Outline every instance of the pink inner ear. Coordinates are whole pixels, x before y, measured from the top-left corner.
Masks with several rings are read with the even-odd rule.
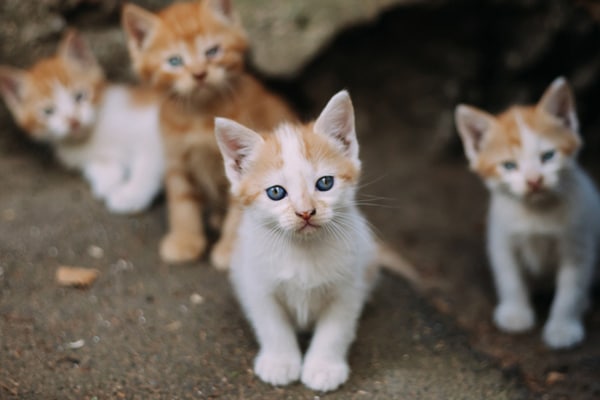
[[[223,13],[228,16],[231,16],[233,10],[232,8],[232,4],[230,0],[220,0]]]
[[[128,9],[124,17],[124,23],[126,30],[134,41],[137,47],[141,47],[152,30],[153,26],[153,22],[151,19],[151,15],[145,15],[146,12],[139,11],[136,9]]]
[[[18,99],[20,98],[21,84],[21,79],[17,75],[7,74],[0,74],[0,89],[4,92],[9,94]]]
[[[66,38],[66,42],[62,52],[67,58],[79,64],[84,67],[88,67],[92,66],[96,63],[95,58],[84,39],[76,33],[72,33]]]

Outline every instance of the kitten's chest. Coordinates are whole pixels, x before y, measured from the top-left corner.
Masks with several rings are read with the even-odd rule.
[[[308,288],[302,286],[293,281],[287,281],[277,286],[275,290],[275,296],[279,303],[281,304],[296,327],[301,330],[310,330],[318,317],[322,311],[332,299],[335,295],[335,290],[333,287],[323,286]]]
[[[492,201],[490,209],[490,224],[498,227],[501,227],[515,235],[533,236],[550,236],[561,235],[570,224],[568,208],[563,204],[559,204],[554,207],[546,209],[537,209],[526,206],[520,203],[504,199],[497,199]]]

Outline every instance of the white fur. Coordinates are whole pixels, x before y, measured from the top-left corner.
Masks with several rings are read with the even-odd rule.
[[[576,164],[562,173],[561,190],[556,204],[549,207],[529,204],[502,191],[492,191],[488,225],[488,250],[496,284],[499,303],[494,314],[494,320],[498,327],[509,332],[519,332],[532,328],[535,318],[524,277],[525,273],[537,276],[555,272],[556,292],[544,330],[543,338],[547,345],[553,348],[571,347],[581,341],[584,336],[582,317],[587,306],[589,291],[594,275],[598,241],[600,237],[600,198],[591,180]],[[552,259],[552,252],[549,258],[548,250],[556,250],[556,259]],[[547,270],[553,267],[557,270]]]
[[[571,347],[584,339],[582,317],[587,305],[590,287],[594,274],[598,242],[600,238],[600,198],[592,182],[572,158],[565,157],[558,150],[554,157],[545,163],[540,161],[540,154],[552,148],[551,143],[543,139],[518,119],[523,147],[516,158],[519,167],[514,170],[501,172],[500,180],[488,180],[488,186],[492,192],[488,226],[488,251],[497,289],[499,303],[494,313],[494,321],[499,328],[508,332],[520,332],[532,328],[535,322],[535,314],[530,302],[524,274],[536,276],[555,275],[556,291],[549,317],[544,328],[543,338],[546,344],[553,348]],[[536,199],[529,196],[526,180],[542,177],[549,197]]]
[[[239,231],[239,240],[232,259],[231,277],[241,304],[256,333],[260,346],[260,351],[255,362],[255,372],[262,380],[275,385],[283,385],[301,378],[306,385],[315,390],[326,391],[334,389],[347,380],[349,369],[346,359],[347,349],[354,339],[357,321],[370,289],[365,277],[367,268],[374,260],[374,248],[367,226],[357,210],[348,209],[348,217],[354,219],[354,230],[346,232],[346,241],[332,235],[320,235],[309,240],[275,239],[269,228],[262,226],[261,218],[250,210],[245,212]],[[314,329],[314,336],[303,363],[295,335],[296,330]]]
[[[109,210],[116,213],[135,213],[147,208],[161,188],[164,168],[164,159],[158,122],[158,102],[142,105],[132,106],[129,92],[123,86],[111,85],[106,90],[102,101],[97,110],[96,122],[91,128],[90,137],[86,140],[78,143],[62,142],[55,143],[56,154],[64,165],[82,171],[92,188],[94,195],[105,202]]]
[[[264,189],[278,184],[286,189],[287,197],[277,201],[271,200],[264,191],[244,209],[231,264],[231,279],[241,304],[254,329],[260,348],[254,364],[255,373],[264,381],[276,385],[284,385],[299,379],[309,388],[320,391],[334,390],[346,381],[350,371],[346,358],[348,349],[354,338],[359,316],[374,281],[368,277],[367,269],[375,263],[375,245],[365,220],[355,205],[355,185],[338,179],[330,190],[318,191],[314,185],[321,176],[336,176],[336,166],[325,157],[311,163],[303,157],[301,136],[292,125],[283,125],[274,132],[280,143],[283,166],[264,177],[258,184]],[[217,136],[235,195],[246,169],[250,169],[258,149],[264,143],[259,135],[231,121],[216,119]],[[350,147],[352,160],[359,167],[358,152],[352,117],[350,123],[345,126],[337,124],[338,133],[322,132],[343,155]],[[303,360],[296,338],[298,330],[314,330],[312,341]],[[353,112],[348,94],[343,92],[336,98],[345,109],[341,119],[350,120],[347,114]],[[320,228],[306,227],[304,220],[295,214],[315,210],[314,216],[309,220]],[[332,140],[341,140],[340,146]]]
[[[555,144],[526,124],[521,111],[516,108],[514,112],[522,145],[512,149],[512,165],[509,169],[502,161],[496,165],[498,176],[487,178],[485,182],[491,193],[491,201],[488,218],[488,251],[499,302],[494,313],[494,321],[499,328],[508,332],[520,332],[532,328],[535,323],[535,314],[530,302],[526,276],[554,278],[556,289],[549,316],[543,331],[543,340],[550,348],[564,348],[573,346],[582,341],[585,335],[582,319],[588,304],[590,287],[595,277],[595,266],[600,238],[600,196],[591,180],[576,162],[576,153],[568,156],[555,148]],[[536,107],[536,112],[544,112],[568,135],[579,140],[578,126],[573,95],[565,78],[558,78],[549,87]],[[492,115],[469,106],[459,105],[456,110],[456,121],[472,168],[477,169],[479,154],[496,120]],[[553,156],[544,160],[542,154],[554,150]]]

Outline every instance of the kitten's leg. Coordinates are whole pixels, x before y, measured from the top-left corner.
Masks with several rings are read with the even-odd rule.
[[[91,162],[84,167],[83,172],[85,178],[90,183],[93,195],[99,199],[105,199],[111,192],[111,191],[121,183],[125,177],[125,169],[120,163],[98,162]]]
[[[535,315],[529,299],[528,289],[522,275],[522,271],[517,261],[514,249],[507,234],[491,228],[489,236],[488,250],[499,302],[494,311],[494,322],[501,330],[513,333],[525,331],[531,329],[535,322]]]
[[[299,379],[301,368],[301,355],[294,330],[285,312],[272,296],[268,293],[257,293],[252,289],[246,288],[245,293],[251,294],[242,299],[242,304],[250,321],[253,326],[260,348],[259,352],[254,361],[254,372],[262,380],[273,385],[285,385]]]
[[[150,204],[160,190],[162,185],[162,176],[164,167],[162,159],[144,154],[137,154],[132,161],[129,179],[110,193],[107,199],[107,206],[110,211],[117,213],[135,213],[143,210],[150,205]]]
[[[582,319],[589,302],[589,290],[592,282],[595,259],[595,252],[593,244],[589,243],[581,243],[577,246],[567,245],[563,247],[564,253],[557,275],[556,290],[549,316],[543,331],[543,339],[548,346],[554,348],[562,348],[574,346],[584,339],[585,333]]]
[[[211,262],[217,269],[222,270],[228,269],[232,250],[237,236],[238,228],[242,213],[241,207],[235,199],[230,198],[229,205],[223,226],[221,232],[221,236],[219,240],[215,245],[211,253]]]
[[[170,228],[169,233],[162,239],[160,250],[161,257],[164,261],[172,263],[188,262],[199,258],[206,248],[206,240],[203,229],[201,202],[195,191],[192,183],[188,179],[183,169],[173,168],[166,173],[165,186],[167,197],[168,216]]]
[[[362,308],[363,300],[360,295],[355,290],[337,298],[324,310],[317,322],[311,343],[304,360],[301,379],[304,384],[313,390],[324,391],[334,390],[347,380],[350,372],[346,358],[348,349],[355,337],[357,322]]]

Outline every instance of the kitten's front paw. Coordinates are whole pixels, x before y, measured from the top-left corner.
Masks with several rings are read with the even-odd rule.
[[[131,214],[140,212],[147,208],[152,199],[140,195],[139,191],[133,189],[129,187],[122,187],[116,189],[108,195],[106,202],[107,207],[111,212],[119,214]]]
[[[535,315],[533,310],[527,304],[515,303],[501,303],[496,308],[494,314],[494,321],[497,327],[505,332],[514,333],[523,332],[529,330],[534,326],[535,320]]]
[[[211,252],[211,257],[210,255],[212,265],[218,270],[224,271],[229,269],[230,260],[231,256],[232,249],[231,244],[221,240],[216,243]]]
[[[286,385],[299,379],[301,368],[301,355],[297,352],[286,353],[266,352],[260,352],[255,360],[254,367],[255,374],[262,380],[267,383],[274,385]]]
[[[88,179],[90,183],[93,196],[98,199],[102,200],[106,198],[116,187],[120,185],[123,179],[123,171],[117,167],[112,168],[106,168],[101,170],[97,170],[94,174],[89,175]]]
[[[348,378],[350,370],[348,364],[343,360],[334,360],[314,358],[308,358],[306,359],[303,367],[301,381],[308,387],[317,391],[329,391],[334,390],[344,383]]]
[[[170,263],[182,263],[196,260],[202,255],[206,247],[206,239],[203,237],[197,234],[177,232],[171,232],[164,237],[160,246],[160,254],[163,261]]]
[[[543,340],[548,346],[554,349],[567,348],[572,347],[579,343],[584,339],[585,333],[584,327],[581,321],[573,320],[550,320],[545,324],[543,331]]]

